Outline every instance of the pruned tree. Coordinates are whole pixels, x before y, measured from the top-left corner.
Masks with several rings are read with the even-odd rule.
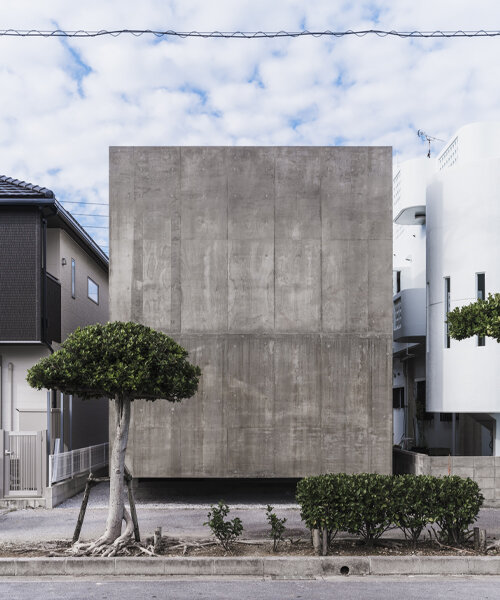
[[[57,389],[62,392],[77,395],[83,398],[109,398],[114,405],[115,423],[110,460],[110,495],[106,531],[88,550],[95,554],[100,552],[104,555],[115,552],[131,540],[133,533],[132,520],[124,504],[124,474],[132,401],[139,399],[154,401],[160,399],[176,402],[193,396],[196,392],[201,371],[187,360],[187,352],[170,337],[149,327],[134,322],[112,322],[105,325],[97,324],[76,329],[64,342],[61,349],[42,359],[28,371],[27,381],[34,388]],[[127,526],[122,535],[123,520]]]
[[[476,335],[481,336],[488,336],[500,343],[500,293],[489,294],[487,299],[483,300],[481,299],[468,305],[457,308],[448,313],[447,319],[449,326],[449,334],[453,339],[462,340]]]

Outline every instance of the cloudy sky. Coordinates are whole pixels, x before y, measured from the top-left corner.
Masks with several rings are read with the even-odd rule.
[[[393,145],[395,161],[426,154],[427,146],[416,137],[418,128],[446,141],[461,125],[478,120],[500,120],[500,39],[410,40],[387,38],[308,38],[265,40],[205,40],[122,36],[85,39],[0,38],[0,173],[49,187],[107,251],[107,217],[80,214],[107,215],[108,194],[108,146],[115,145]],[[493,0],[186,0],[88,0],[79,3],[66,0],[0,0],[0,29],[91,30],[130,28],[187,31],[244,31],[382,29],[411,30],[500,29],[500,2]]]

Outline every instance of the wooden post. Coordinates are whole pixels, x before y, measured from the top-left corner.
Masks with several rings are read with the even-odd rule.
[[[486,550],[486,530],[478,527],[474,527],[474,548],[476,551],[485,552]]]
[[[85,490],[79,514],[72,541],[74,544],[78,541],[81,531],[89,498],[91,488],[94,484],[93,477],[92,473],[90,473],[88,478],[86,484]]]
[[[132,476],[130,472],[125,465],[125,476],[128,492],[128,496],[131,515],[132,520],[134,525],[134,536],[136,542],[140,542],[140,534],[135,503],[132,487]]]
[[[322,545],[320,537],[320,530],[316,528],[312,530],[312,540],[314,549],[316,553],[316,554],[320,555],[322,551]]]
[[[154,541],[153,545],[154,547],[154,551],[157,552],[160,550],[162,537],[162,527],[158,527],[155,529],[154,536]]]
[[[326,526],[322,531],[322,555],[325,556],[327,555],[328,545],[328,532]]]

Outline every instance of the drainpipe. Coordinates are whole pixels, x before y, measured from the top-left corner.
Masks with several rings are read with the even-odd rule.
[[[0,430],[2,430],[2,415],[3,403],[2,384],[2,377],[3,373],[2,366],[2,357],[0,354]]]
[[[14,365],[11,361],[8,364],[8,369],[10,384],[10,425],[9,430],[12,431],[14,430],[13,422],[14,424]]]

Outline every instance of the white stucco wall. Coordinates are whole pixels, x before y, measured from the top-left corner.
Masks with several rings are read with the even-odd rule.
[[[486,127],[482,123],[479,127],[469,125],[454,136],[458,141],[458,158],[455,164],[438,172],[433,178],[427,189],[427,279],[429,283],[428,300],[428,352],[427,357],[428,411],[500,413],[500,344],[487,337],[485,347],[479,347],[476,338],[460,341],[451,340],[451,348],[445,348],[445,336],[444,277],[451,277],[451,308],[476,301],[476,273],[485,273],[486,292],[500,292],[500,125]],[[485,156],[487,150],[494,156]]]

